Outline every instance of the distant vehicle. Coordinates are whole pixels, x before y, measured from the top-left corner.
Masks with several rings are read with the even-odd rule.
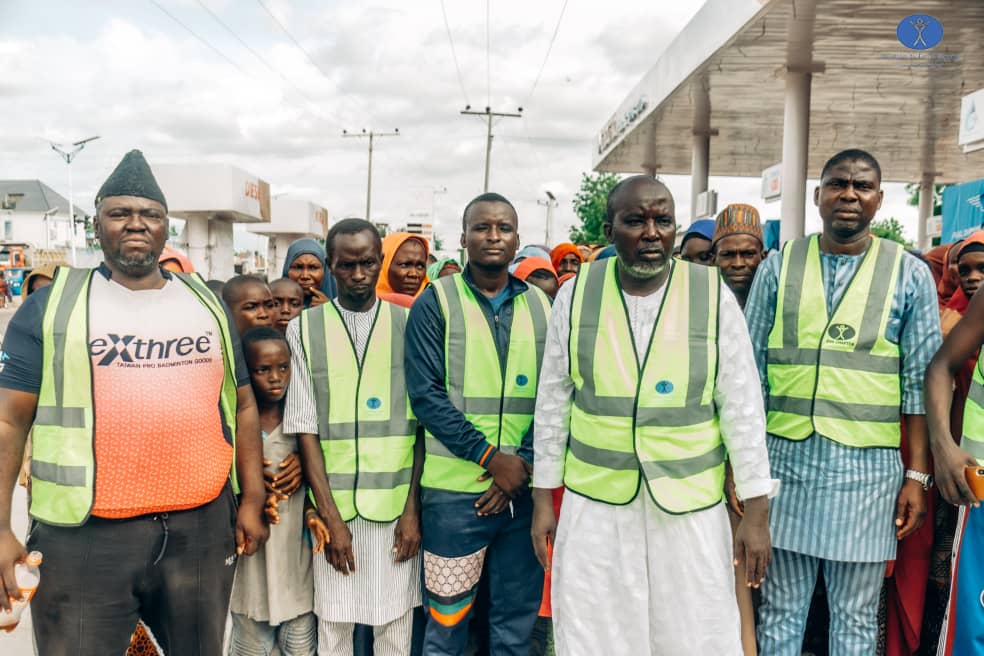
[[[35,248],[32,244],[12,242],[0,242],[0,272],[4,273],[13,294],[19,294],[20,284],[29,274],[36,267],[51,263],[64,263],[68,261],[69,257],[67,249],[47,249]]]

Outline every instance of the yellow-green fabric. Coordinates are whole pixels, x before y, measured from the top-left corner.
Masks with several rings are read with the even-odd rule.
[[[984,372],[982,372],[982,361],[980,356],[974,368],[974,372],[964,409],[963,420],[963,433],[961,441],[961,448],[977,459],[978,463],[984,466]]]
[[[62,267],[56,271],[42,322],[43,354],[43,372],[32,436],[32,494],[30,511],[33,517],[47,524],[62,526],[79,526],[88,519],[94,500],[95,477],[93,371],[88,347],[89,291],[94,270]],[[183,283],[213,316],[221,334],[224,371],[220,401],[224,432],[233,449],[233,465],[230,473],[234,487],[238,491],[235,468],[235,449],[237,394],[233,347],[227,319],[222,305],[197,274],[171,274]]]
[[[495,340],[479,301],[460,273],[433,281],[432,285],[445,320],[445,369],[446,387],[450,401],[492,445],[509,454],[517,453],[523,437],[532,425],[539,372],[545,343],[551,301],[534,285],[513,299],[513,313],[505,368],[501,364]],[[474,462],[456,457],[429,430],[425,435],[425,461],[421,484],[425,487],[465,493],[482,493],[491,485],[491,480],[477,481],[486,470]]]
[[[874,237],[852,281],[831,316],[827,314],[818,235],[788,242],[784,247],[774,324],[768,340],[767,369],[769,389],[767,428],[770,434],[799,441],[815,433],[851,447],[899,447],[902,395],[900,346],[884,338],[903,253],[900,244]]]
[[[722,500],[725,452],[713,395],[716,375],[720,279],[715,269],[675,260],[668,278],[664,298],[649,344],[637,352],[617,273],[616,257],[583,265],[575,283],[571,308],[570,373],[575,388],[565,466],[565,486],[582,495],[614,505],[629,504],[636,496],[644,476],[651,499],[667,513],[682,514],[713,506]]]
[[[312,381],[319,423],[319,437],[333,500],[343,520],[348,521],[358,516],[373,522],[391,522],[402,514],[410,490],[417,423],[411,410],[404,377],[404,338],[407,310],[381,300],[376,306],[376,312],[361,364],[345,323],[333,302],[302,311],[300,320],[301,338],[308,370]]]

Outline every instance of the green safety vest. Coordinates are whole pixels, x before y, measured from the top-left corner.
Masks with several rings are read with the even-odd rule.
[[[978,464],[984,465],[984,372],[982,372],[982,361],[979,355],[968,392],[963,414],[963,432],[960,447],[978,460]]]
[[[513,315],[505,367],[501,365],[495,340],[479,301],[460,273],[433,281],[432,285],[445,319],[445,369],[447,394],[452,403],[487,440],[505,453],[516,454],[526,433],[532,425],[539,372],[545,343],[550,304],[548,297],[537,287],[530,285],[526,292],[513,298]],[[425,434],[426,455],[421,484],[425,487],[465,493],[483,493],[491,484],[491,480],[477,481],[487,470],[473,462],[456,457],[428,430]]]
[[[783,250],[774,323],[768,340],[767,373],[769,388],[767,427],[769,434],[800,441],[815,433],[850,447],[898,447],[900,442],[901,396],[900,347],[884,338],[904,250],[894,242],[875,237],[832,316],[827,315],[818,235],[787,242]]]
[[[33,429],[31,470],[32,490],[30,511],[33,517],[47,524],[62,526],[79,526],[88,519],[94,502],[95,471],[93,374],[89,346],[89,289],[95,270],[59,267],[54,278],[42,321],[43,354],[42,377]],[[234,489],[238,493],[235,466],[235,451],[237,392],[233,347],[227,318],[223,305],[197,274],[170,273],[182,283],[212,315],[219,329],[224,365],[224,374],[220,396],[220,407],[225,438],[234,447],[231,474]]]
[[[725,453],[713,394],[718,360],[717,350],[720,279],[715,269],[674,260],[660,311],[649,344],[640,363],[617,274],[616,258],[583,265],[575,282],[571,306],[570,375],[575,387],[565,468],[565,486],[581,495],[615,505],[627,504],[636,498],[643,475],[652,500],[666,512],[678,515],[714,506],[722,500]]]
[[[407,310],[387,302],[378,301],[363,358],[359,364],[353,341],[339,311],[332,302],[302,311],[300,320],[301,338],[308,370],[312,382],[318,417],[320,442],[333,500],[343,520],[348,521],[358,516],[374,522],[391,522],[403,513],[411,483],[417,423],[410,408],[404,373],[404,338]]]

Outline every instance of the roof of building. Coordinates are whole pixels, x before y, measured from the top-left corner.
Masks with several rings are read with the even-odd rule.
[[[69,204],[68,200],[42,181],[35,179],[33,180],[0,180],[0,201],[2,209],[20,212],[34,212],[43,213],[57,207],[60,213],[64,213]],[[75,216],[87,216],[86,211],[75,204]]]
[[[886,0],[708,0],[649,70],[627,95],[601,131],[593,153],[594,170],[621,172],[651,170],[668,174],[691,174],[694,130],[710,131],[710,176],[755,176],[782,159],[786,70],[813,72],[810,108],[808,172],[817,176],[825,159],[847,146],[867,149],[880,160],[885,181],[918,181],[924,172],[934,172],[939,183],[984,177],[984,150],[967,154],[957,145],[962,96],[984,87],[984,2],[925,0],[915,4]],[[896,33],[901,21],[917,11],[937,18],[945,31],[941,43],[930,50],[918,51],[906,49]],[[803,20],[804,9],[815,5],[815,18]]]

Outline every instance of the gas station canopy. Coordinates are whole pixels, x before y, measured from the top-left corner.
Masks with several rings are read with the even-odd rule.
[[[710,138],[706,168],[712,176],[760,176],[765,168],[784,160],[784,122],[796,121],[797,101],[807,115],[805,172],[817,178],[824,161],[836,152],[852,146],[868,150],[880,160],[885,181],[918,182],[928,175],[937,182],[948,183],[984,177],[984,150],[965,154],[958,143],[962,97],[984,87],[984,2],[977,0],[922,0],[917,3],[901,3],[896,0],[708,0],[603,126],[594,149],[594,168],[599,171],[692,174],[697,156],[694,136]],[[920,51],[905,47],[896,33],[901,21],[916,12],[938,19],[944,34],[937,46]],[[806,80],[806,86],[790,90],[790,73]]]

